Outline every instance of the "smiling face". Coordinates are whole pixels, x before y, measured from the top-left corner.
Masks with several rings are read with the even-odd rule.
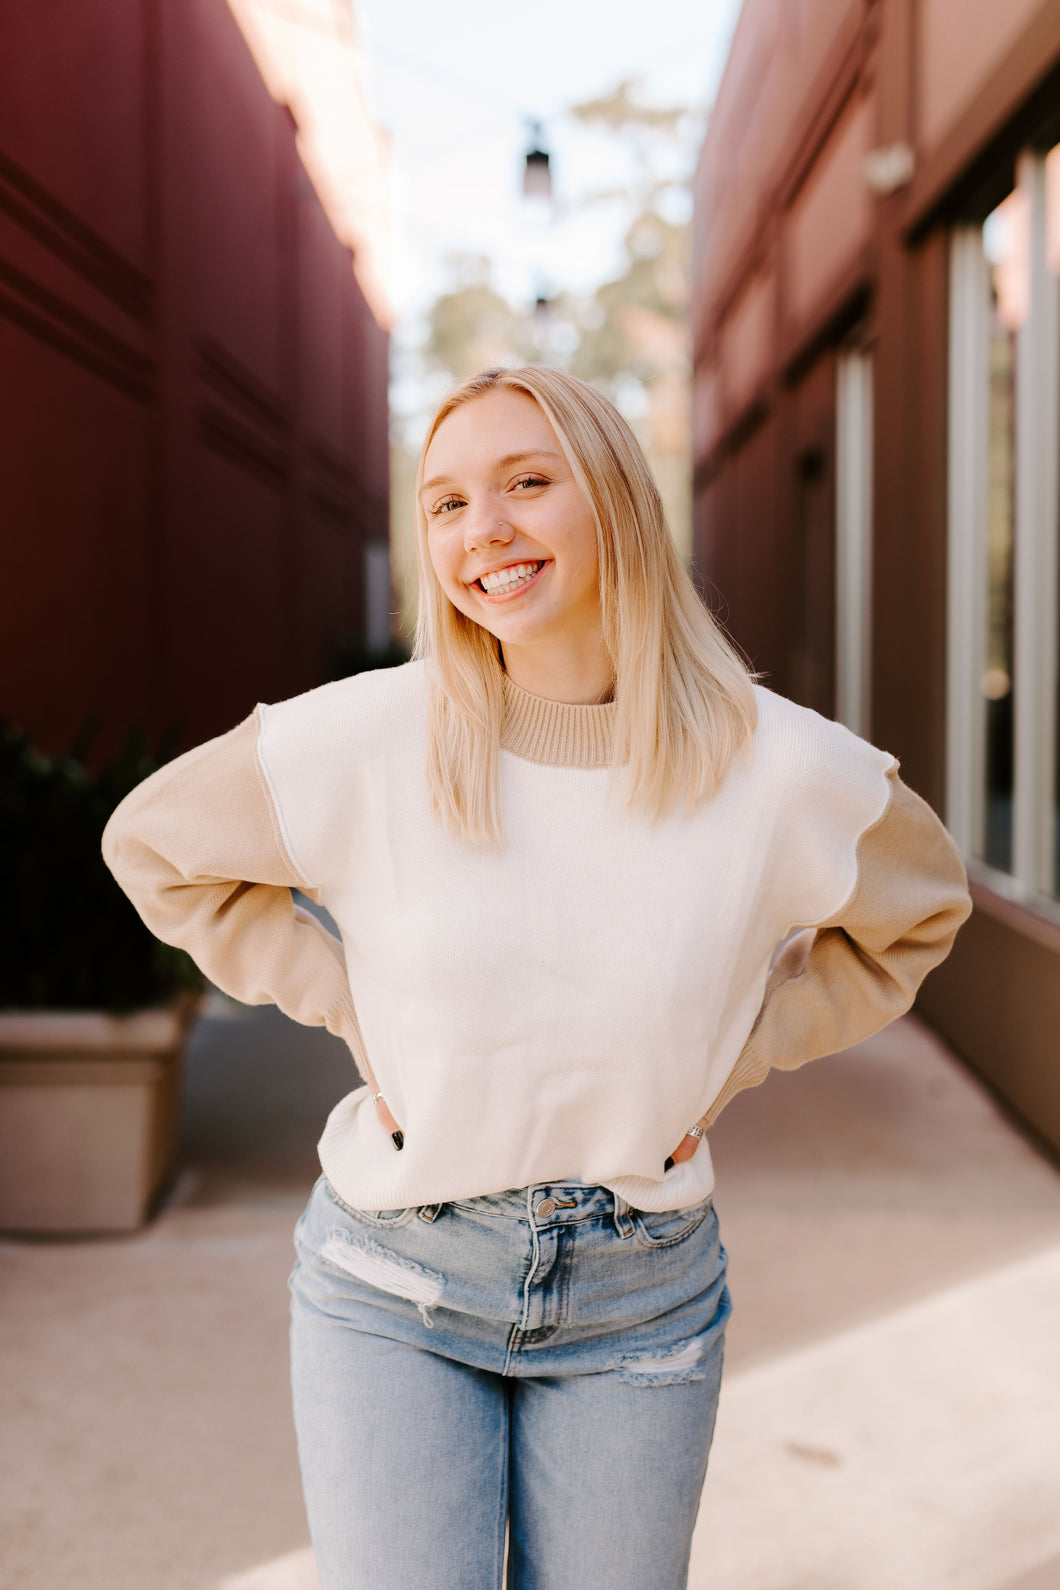
[[[439,426],[426,453],[420,502],[426,515],[429,558],[444,592],[456,608],[498,638],[510,673],[513,661],[535,664],[597,653],[602,645],[596,532],[592,515],[551,425],[536,401],[523,393],[500,386],[455,408]]]

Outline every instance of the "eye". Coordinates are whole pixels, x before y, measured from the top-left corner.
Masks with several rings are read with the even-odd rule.
[[[547,486],[548,480],[542,477],[534,475],[531,475],[522,477],[514,483],[514,489]]]
[[[455,496],[452,496],[445,499],[428,510],[428,516],[432,518],[441,516],[458,507],[463,505],[463,500]]]

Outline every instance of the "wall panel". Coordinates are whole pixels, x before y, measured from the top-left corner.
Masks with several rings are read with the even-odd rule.
[[[104,719],[102,750],[114,745],[135,721],[155,731],[179,722],[189,743],[225,729],[259,700],[291,695],[320,681],[337,640],[363,633],[362,547],[387,536],[386,340],[357,287],[349,254],[334,236],[298,158],[292,115],[270,99],[225,0],[100,0],[88,8],[45,1],[11,9],[0,66],[0,416],[4,425],[5,580],[0,583],[0,711],[21,721],[42,746],[63,748],[87,713]]]
[[[827,299],[837,279],[845,275],[871,235],[872,212],[871,197],[864,175],[864,161],[871,144],[872,104],[858,95],[850,101],[785,220],[786,280],[785,312],[795,325],[810,321],[818,304]]]
[[[917,7],[917,121],[919,138],[927,150],[935,148],[990,76],[1000,59],[1041,6],[1042,0],[964,0],[921,0]]]

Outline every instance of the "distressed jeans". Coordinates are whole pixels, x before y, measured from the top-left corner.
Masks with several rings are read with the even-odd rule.
[[[295,1421],[309,1523],[323,1590],[646,1590],[679,1590],[686,1585],[690,1546],[714,1425],[729,1299],[712,1202],[665,1213],[639,1213],[602,1188],[556,1182],[438,1206],[386,1211],[350,1209],[321,1176],[295,1232],[291,1335]]]

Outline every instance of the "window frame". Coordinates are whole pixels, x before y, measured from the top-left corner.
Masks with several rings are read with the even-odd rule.
[[[1046,154],[1026,149],[1016,164],[1017,189],[1025,194],[1029,213],[1029,285],[1027,314],[1017,333],[1016,373],[1013,634],[1014,739],[1012,872],[1002,872],[979,858],[985,822],[986,740],[981,690],[987,629],[986,557],[989,418],[989,279],[981,223],[954,226],[950,236],[946,791],[946,822],[977,876],[1005,896],[1046,908],[1048,916],[1057,915],[1055,815],[1057,766],[1057,632],[1060,621],[1060,463],[1060,278],[1049,267],[1046,249]]]

